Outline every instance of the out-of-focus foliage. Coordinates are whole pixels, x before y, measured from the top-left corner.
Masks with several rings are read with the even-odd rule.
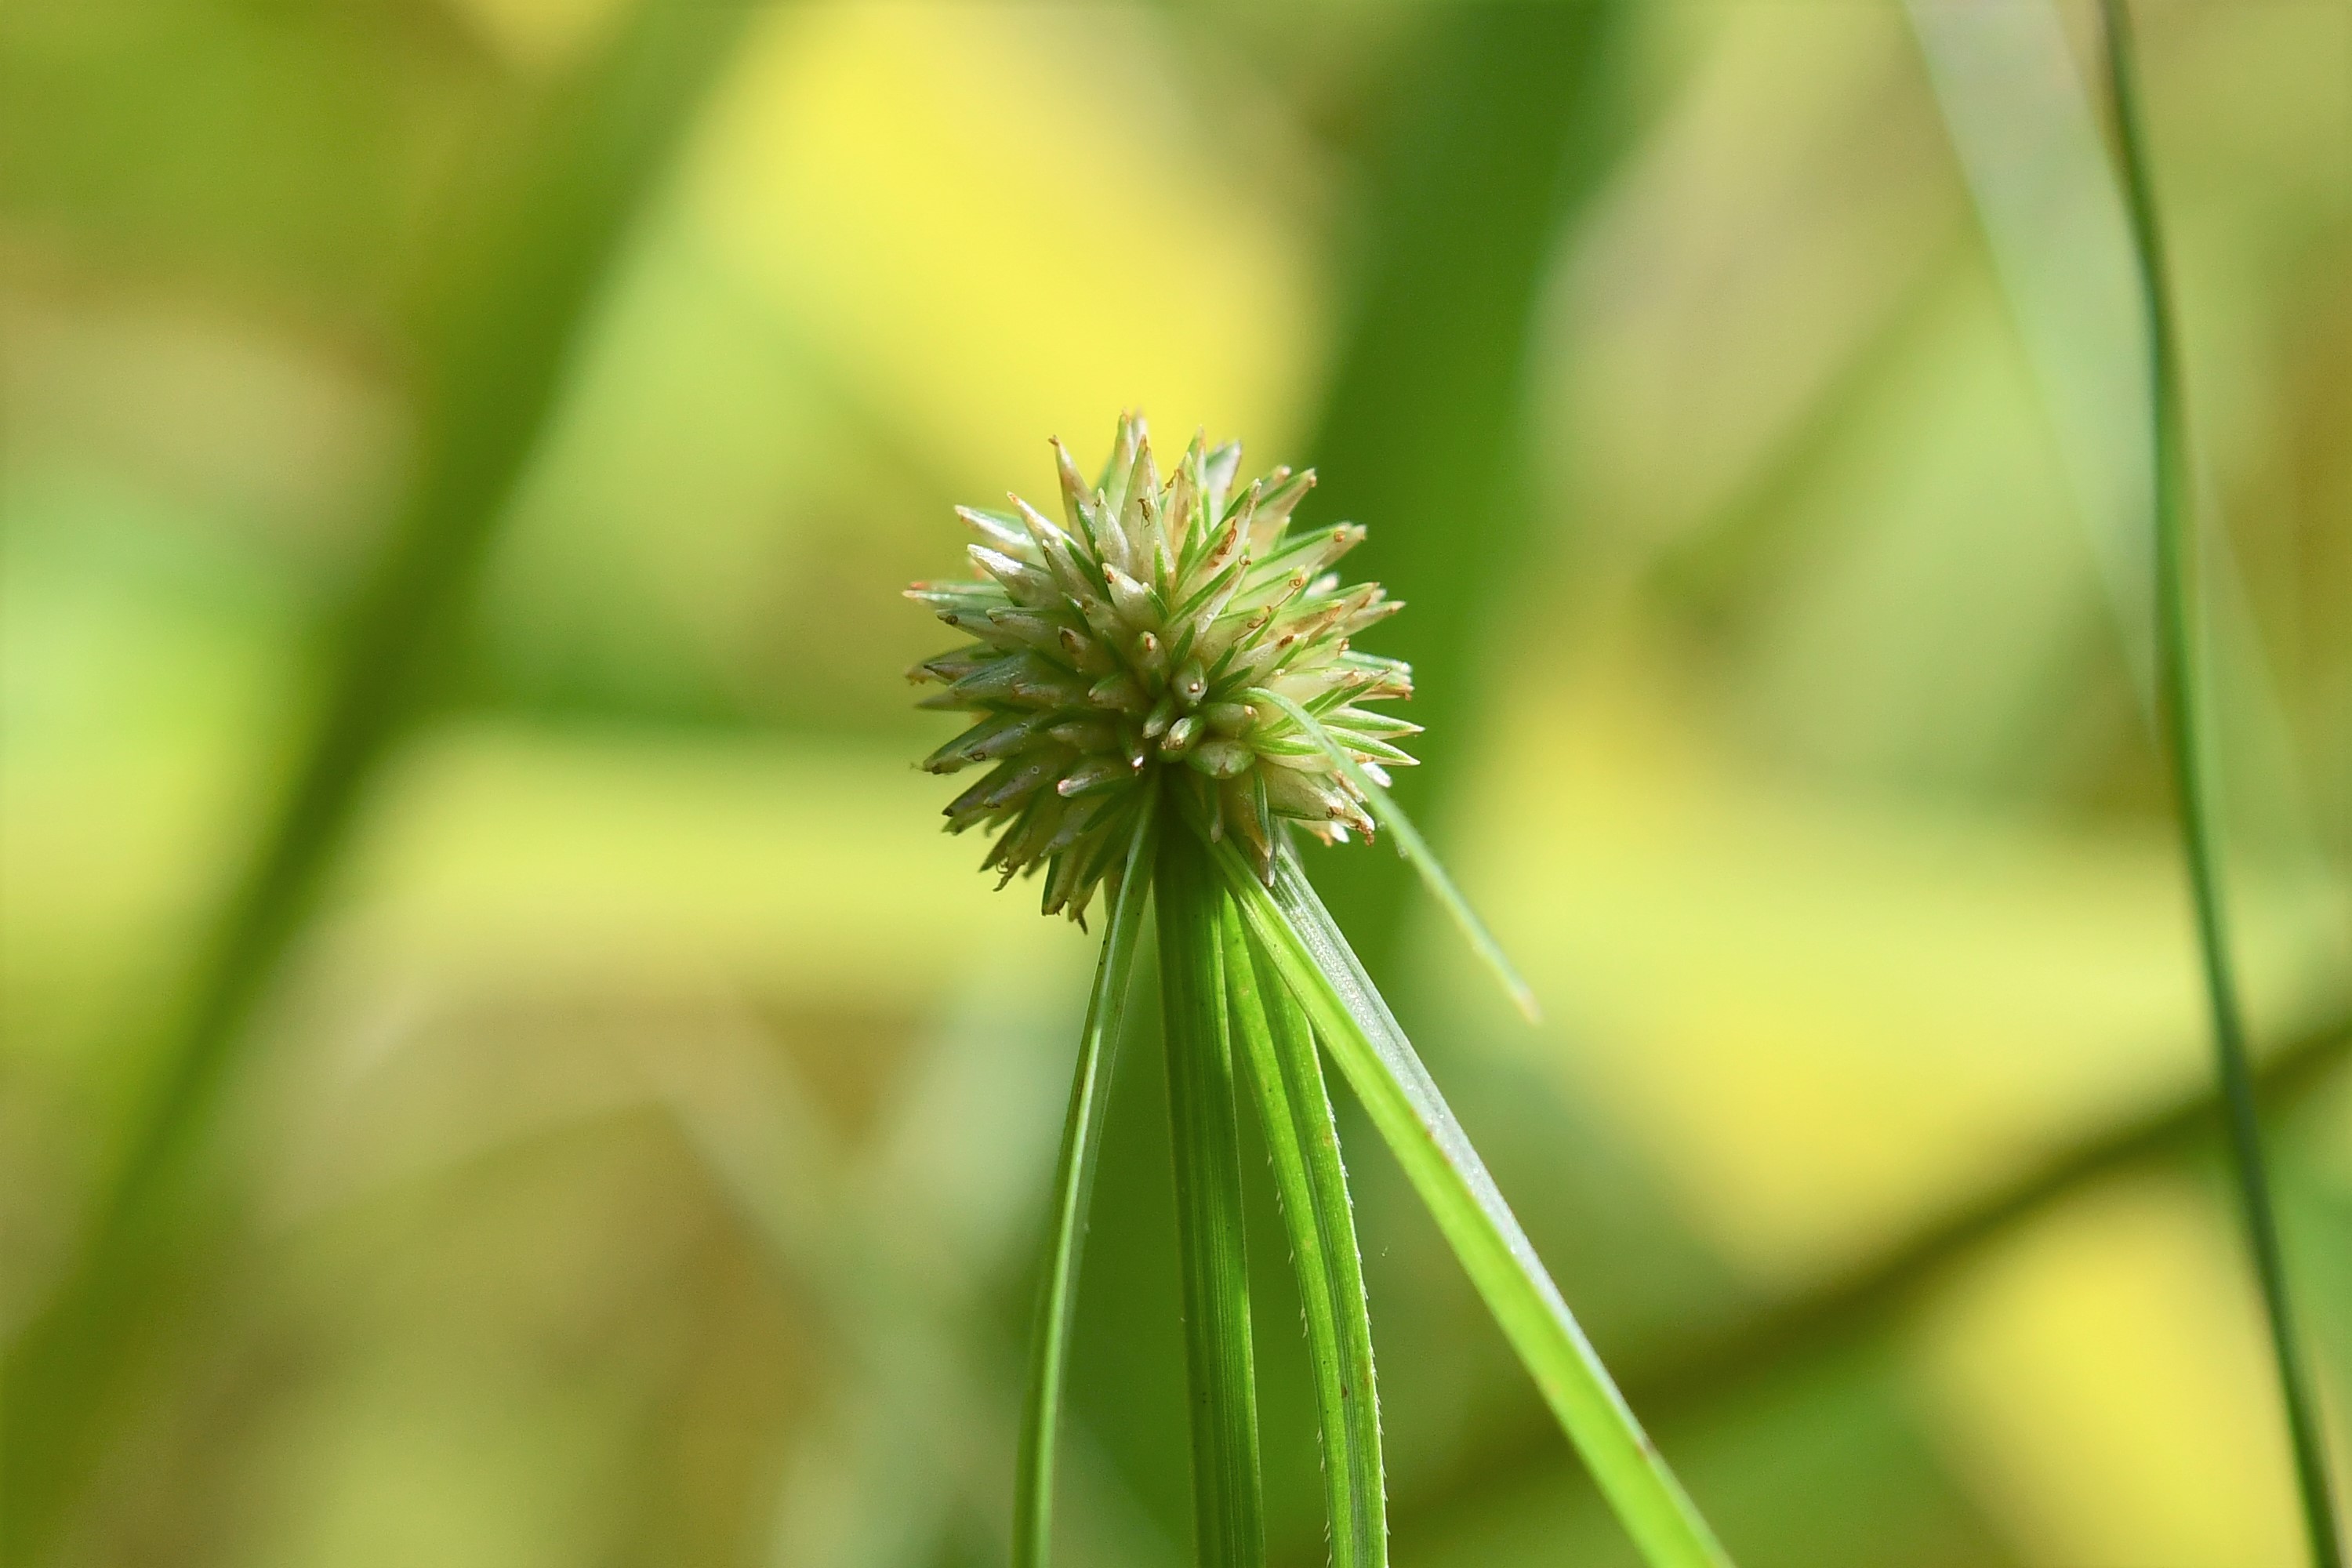
[[[2119,373],[2016,212],[2095,209],[2096,153],[2002,163],[2082,134],[2084,15],[2041,30],[2034,94],[1898,6],[1623,5],[1561,20],[1471,5],[763,5],[628,235],[422,720],[369,778],[326,897],[236,1044],[233,1097],[208,1133],[236,1215],[213,1284],[141,1362],[139,1413],[77,1504],[69,1562],[985,1563],[1002,1555],[1034,1250],[1090,944],[976,875],[911,760],[945,737],[899,677],[942,644],[896,588],[959,569],[950,503],[1051,485],[1047,433],[1088,445],[1123,405],[1242,436],[1265,462],[1325,445],[1399,478],[1328,487],[1386,547],[1379,574],[1446,630],[1415,654],[1447,747],[1410,800],[1548,1005],[1544,1026],[1520,1026],[1424,904],[1399,901],[1384,975],[1558,1278],[1677,1466],[1743,1563],[2291,1563],[2293,1510],[2251,1291],[2203,1146],[2131,1164],[1924,1269],[1899,1308],[1811,1352],[1691,1389],[1671,1374],[1714,1330],[1851,1276],[1977,1195],[2203,1080],[2186,900],[2142,710],[2101,452],[2071,395]],[[23,0],[0,15],[0,1324],[15,1336],[70,1260],[174,1016],[309,735],[336,619],[375,561],[421,461],[436,309],[475,276],[461,213],[514,175],[526,126],[629,32],[628,0]],[[2352,978],[2352,21],[2340,7],[2147,0],[2147,87],[2179,268],[2204,513],[2238,607],[2223,624],[2234,916],[2263,1040],[2342,1021]],[[1402,1558],[1431,1563],[1622,1562],[1626,1552],[1401,1178],[1348,1123]],[[1076,1334],[1062,1538],[1071,1562],[1176,1563],[1189,1528],[1163,1083],[1149,1040],[1120,1064]],[[2291,1256],[2328,1397],[2352,1408],[2352,1089],[2338,1070],[2273,1124]],[[1286,1562],[1319,1560],[1312,1408],[1269,1196],[1255,1220],[1271,1529]],[[1479,232],[1527,246],[1528,276],[1410,226],[1463,188],[1493,195]],[[1464,79],[1498,35],[1549,55]],[[1475,362],[1410,374],[1462,321]],[[1556,79],[1573,106],[1512,118]]]

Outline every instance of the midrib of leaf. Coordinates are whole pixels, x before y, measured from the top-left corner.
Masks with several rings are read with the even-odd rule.
[[[1163,832],[1156,884],[1160,974],[1174,1163],[1181,1293],[1187,1345],[1197,1557],[1202,1568],[1263,1568],[1264,1530],[1235,1086],[1218,909],[1223,898],[1198,840],[1185,831]]]
[[[1269,969],[1265,984],[1238,910],[1228,898],[1219,900],[1227,993],[1241,1056],[1247,1067],[1274,1171],[1307,1331],[1315,1378],[1333,1568],[1370,1568],[1386,1563],[1385,1497],[1368,1306],[1336,1131],[1311,1034],[1294,1003]]]
[[[1110,913],[1079,1045],[1055,1183],[1045,1275],[1042,1285],[1017,1457],[1013,1543],[1013,1568],[1041,1568],[1050,1558],[1054,1470],[1061,1389],[1076,1303],[1087,1213],[1108,1097],[1106,1081],[1116,1059],[1124,1012],[1151,882],[1156,811],[1148,798],[1137,818]]]
[[[1213,848],[1216,866],[1254,937],[1333,1055],[1633,1541],[1654,1568],[1721,1568],[1730,1561],[1627,1406],[1438,1089],[1286,848],[1276,858],[1274,889],[1261,885],[1236,849],[1221,843]]]

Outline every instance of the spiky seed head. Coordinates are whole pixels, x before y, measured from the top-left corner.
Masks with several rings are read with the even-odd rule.
[[[1089,486],[1058,440],[1059,521],[1013,496],[1009,511],[957,509],[977,539],[967,550],[980,579],[914,584],[907,593],[973,641],[914,667],[909,679],[944,685],[920,706],[971,712],[976,721],[920,764],[940,774],[985,764],[987,772],[945,808],[951,833],[982,825],[995,835],[982,868],[1013,876],[1045,871],[1044,910],[1081,921],[1098,885],[1117,879],[1136,813],[1169,799],[1215,838],[1230,836],[1269,879],[1278,821],[1294,821],[1329,843],[1373,831],[1365,798],[1324,747],[1261,694],[1269,689],[1301,706],[1371,774],[1414,761],[1393,743],[1420,727],[1359,705],[1411,695],[1409,668],[1351,649],[1351,637],[1402,607],[1371,584],[1344,590],[1331,567],[1365,535],[1353,524],[1294,531],[1293,514],[1315,477],[1279,467],[1236,492],[1239,443],[1211,447],[1198,435],[1165,479],[1157,468],[1142,416],[1123,415],[1102,478]]]

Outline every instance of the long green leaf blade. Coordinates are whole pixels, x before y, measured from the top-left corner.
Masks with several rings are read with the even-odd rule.
[[[1654,1568],[1720,1568],[1730,1561],[1657,1452],[1598,1358],[1442,1095],[1287,848],[1276,859],[1274,889],[1261,885],[1239,853],[1223,843],[1215,847],[1216,864],[1256,941],[1332,1053],[1630,1534]]]
[[[1264,1562],[1264,1531],[1236,1097],[1219,918],[1223,897],[1196,837],[1171,831],[1161,843],[1155,887],[1190,1393],[1197,1558],[1202,1568],[1260,1568]]]
[[[1017,1458],[1013,1540],[1013,1568],[1040,1568],[1050,1559],[1055,1456],[1061,1392],[1102,1125],[1108,1100],[1107,1079],[1115,1062],[1124,1012],[1150,888],[1157,811],[1148,796],[1138,814],[1105,935],[1079,1046],[1055,1177],[1046,1271],[1041,1289]]]
[[[1247,700],[1262,701],[1284,712],[1325,750],[1341,771],[1367,798],[1375,821],[1392,835],[1400,851],[1530,1023],[1539,1020],[1540,1009],[1530,988],[1454,882],[1416,827],[1385,788],[1334,739],[1318,720],[1291,700],[1265,688],[1252,688]]]
[[[1369,1315],[1348,1192],[1327,1092],[1307,1021],[1271,972],[1263,979],[1237,908],[1225,899],[1221,921],[1228,998],[1239,1052],[1246,1064],[1268,1147],[1302,1302],[1315,1376],[1333,1568],[1374,1568],[1387,1562],[1385,1496]]]

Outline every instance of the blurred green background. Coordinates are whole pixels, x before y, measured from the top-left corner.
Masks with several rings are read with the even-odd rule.
[[[950,503],[1052,490],[1046,435],[1097,458],[1122,406],[1325,469],[1309,517],[1370,524],[1361,566],[1412,605],[1377,646],[1416,662],[1431,763],[1400,784],[1548,1005],[1520,1025],[1382,850],[1318,853],[1313,865],[1636,1406],[1744,1564],[2244,1568],[2301,1560],[2270,1371],[2201,1100],[2208,1069],[2184,887],[2146,715],[2143,391],[2082,7],[2000,4],[857,5],[608,0],[15,0],[0,21],[0,1321],[11,1345],[5,1529],[27,1564],[983,1564],[1002,1560],[1034,1249],[1092,944],[972,872],[979,847],[933,831],[946,791],[908,764],[948,733],[900,679],[946,639],[897,589],[960,568]],[[2346,1468],[2352,1363],[2352,10],[2331,1],[2149,0],[2140,9],[2158,166],[2178,258],[2213,605],[2234,917],[2260,1037],[2281,1066],[2273,1143],[2296,1284]],[[1629,1563],[1632,1557],[1396,1172],[1352,1130],[1402,1562]],[[1069,1563],[1178,1563],[1189,1534],[1164,1093],[1149,1029],[1120,1061],[1080,1313],[1062,1530]],[[1260,1342],[1276,1557],[1322,1561],[1311,1408],[1271,1206],[1264,1210]]]

